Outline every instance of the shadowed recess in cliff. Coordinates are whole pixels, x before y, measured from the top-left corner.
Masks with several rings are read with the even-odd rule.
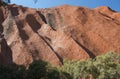
[[[106,14],[105,14],[101,12],[98,12],[105,17],[107,21],[109,19],[110,20],[118,25],[120,25],[120,22],[114,18],[111,17]]]
[[[6,61],[3,60],[5,60],[3,56],[4,55],[0,53],[0,64],[2,64]]]
[[[28,8],[20,6],[19,9],[20,7],[20,11],[21,9],[24,14],[27,10],[27,9]]]
[[[44,37],[39,34],[39,35],[43,40],[51,49],[58,58],[60,61],[62,65],[63,63],[63,59],[53,48],[46,40]]]
[[[24,40],[22,41],[27,40],[29,39],[29,37],[26,33],[25,30],[21,29],[24,27],[21,21],[19,20],[16,21],[16,22],[19,32],[20,37]]]
[[[3,38],[2,37],[1,44],[1,54],[2,54],[4,59],[2,60],[6,60],[2,63],[7,64],[11,64],[13,60],[12,55],[12,50],[11,49],[7,44],[6,40]]]
[[[0,25],[4,20],[4,15],[1,7],[0,9]]]
[[[40,17],[41,17],[42,21],[44,21],[47,25],[47,22],[45,16],[43,15],[38,11],[37,12]]]
[[[94,52],[92,52],[87,48],[81,44],[76,40],[73,39],[78,45],[84,49],[91,58],[95,58],[95,55],[92,53]]]
[[[19,15],[18,8],[19,7],[9,7],[9,8],[11,12],[12,16],[16,16]]]
[[[46,16],[47,24],[52,27],[53,30],[56,30],[56,23],[54,13],[47,13]]]
[[[3,27],[0,23],[0,35],[3,31]]]
[[[34,60],[39,60],[40,59],[39,52],[36,48],[35,50],[32,50],[30,51],[32,55],[33,60],[36,61]]]
[[[87,23],[88,19],[87,12],[85,9],[86,8],[80,7],[74,12],[78,15],[77,18],[78,16],[77,21],[82,23],[83,25]],[[79,19],[80,19],[80,20],[79,21]]]
[[[34,32],[37,32],[39,28],[40,30],[41,26],[41,25],[32,14],[28,14],[26,17],[27,22]]]
[[[7,41],[4,39],[4,35],[2,33],[3,31],[3,27],[4,26],[0,25],[0,64],[11,64],[13,60],[12,55],[12,51],[10,47],[8,46]]]
[[[60,23],[60,27],[63,27],[64,25],[64,23],[63,18],[61,14],[57,9],[56,12],[58,15],[59,19],[58,19]]]

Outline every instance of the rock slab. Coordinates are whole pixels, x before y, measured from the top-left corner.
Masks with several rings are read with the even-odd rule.
[[[0,64],[14,63],[27,66],[28,65],[32,62],[32,61],[41,59],[49,62],[52,64],[56,65],[60,65],[63,63],[63,59],[78,60],[86,60],[89,58],[93,58],[98,55],[104,54],[107,52],[112,51],[116,51],[120,54],[120,13],[112,10],[108,7],[104,6],[93,9],[91,9],[84,7],[76,6],[64,5],[56,7],[43,9],[36,9],[24,7],[16,5],[9,5],[5,6],[1,6],[0,9]]]

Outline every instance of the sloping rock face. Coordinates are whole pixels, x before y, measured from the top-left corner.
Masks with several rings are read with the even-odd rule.
[[[14,63],[22,65],[29,65],[32,61],[41,59],[49,62],[55,65],[59,65],[63,63],[63,59],[86,60],[91,57],[92,58],[96,57],[95,56],[103,54],[109,51],[116,51],[120,54],[120,13],[114,11],[107,7],[101,7],[93,9],[82,7],[65,5],[57,7],[50,8],[44,9],[34,9],[20,6],[12,5],[7,5],[9,6],[0,7],[0,50],[0,63]]]

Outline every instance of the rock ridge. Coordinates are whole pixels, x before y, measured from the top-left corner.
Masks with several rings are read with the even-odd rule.
[[[0,42],[0,64],[7,63],[5,64],[14,63],[27,66],[32,62],[32,61],[41,59],[50,62],[50,63],[55,65],[59,65],[63,64],[63,59],[80,60],[86,60],[89,58],[93,58],[97,56],[98,55],[104,54],[107,52],[112,51],[116,51],[120,54],[120,13],[112,10],[108,7],[105,7],[105,6],[93,9],[77,6],[64,5],[56,7],[43,9],[36,9],[24,7],[16,5],[12,4],[14,5],[1,6],[0,9],[0,35],[2,36]]]

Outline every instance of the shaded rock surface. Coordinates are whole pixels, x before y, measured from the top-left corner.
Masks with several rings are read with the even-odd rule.
[[[0,36],[1,34],[0,41],[0,63],[11,63],[22,64],[26,65],[26,66],[32,62],[32,61],[41,59],[49,62],[55,65],[59,65],[63,63],[63,59],[86,60],[89,58],[94,58],[95,56],[103,54],[109,51],[116,51],[120,54],[120,13],[112,10],[108,7],[103,6],[93,9],[86,8],[84,7],[74,6],[64,5],[56,7],[44,9],[35,9],[14,5],[7,5],[9,6],[0,7]]]

